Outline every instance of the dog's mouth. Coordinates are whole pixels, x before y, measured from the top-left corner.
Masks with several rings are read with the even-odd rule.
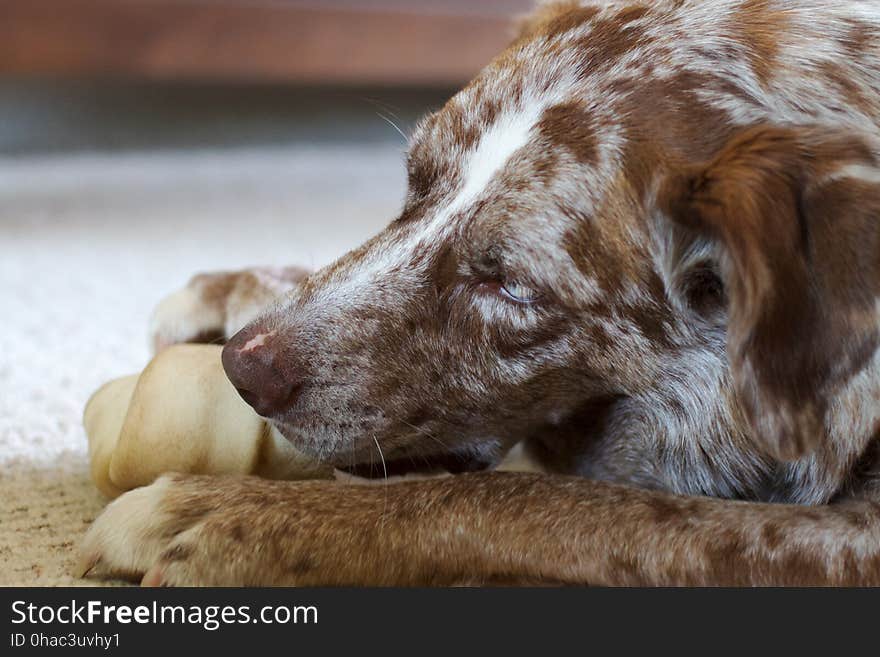
[[[471,455],[452,452],[448,453],[425,456],[404,457],[382,461],[377,459],[371,461],[344,466],[340,465],[335,466],[340,470],[352,475],[363,478],[374,479],[412,474],[428,475],[445,473],[456,474],[486,470],[494,466],[495,462],[475,457]]]
[[[328,458],[325,462],[339,470],[357,477],[373,479],[411,474],[427,475],[447,473],[456,474],[481,471],[494,467],[500,460],[492,456],[464,448],[435,453],[391,454],[385,455],[370,446],[357,451]],[[273,423],[277,431],[295,446],[304,449],[304,439],[297,429],[281,423]]]

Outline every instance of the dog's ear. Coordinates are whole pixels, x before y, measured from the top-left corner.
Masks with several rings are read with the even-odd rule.
[[[661,212],[688,232],[694,231],[716,242],[727,307],[727,351],[737,391],[756,438],[769,454],[784,460],[797,458],[816,446],[825,434],[824,417],[834,393],[868,361],[877,344],[877,294],[880,287],[880,174],[875,147],[862,136],[823,129],[756,127],[733,137],[711,162],[684,168],[667,179],[657,195]]]

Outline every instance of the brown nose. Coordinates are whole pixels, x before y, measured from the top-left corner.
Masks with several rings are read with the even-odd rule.
[[[245,328],[230,339],[223,349],[221,357],[223,366],[227,376],[242,398],[262,416],[269,417],[280,414],[293,403],[302,387],[302,380],[291,375],[278,361],[277,350],[271,347],[273,335],[260,332],[259,328]]]

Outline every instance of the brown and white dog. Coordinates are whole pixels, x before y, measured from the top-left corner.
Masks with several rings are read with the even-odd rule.
[[[83,548],[83,567],[104,575],[142,576],[146,584],[421,584],[492,583],[880,585],[880,23],[876,2],[801,0],[660,0],[653,2],[568,2],[541,6],[512,45],[413,134],[408,157],[409,189],[401,215],[375,238],[316,273],[262,270],[201,276],[159,308],[154,334],[159,345],[219,332],[231,336],[223,352],[226,371],[245,399],[305,452],[355,472],[381,455],[393,472],[438,465],[463,474],[376,486],[174,475],[121,497],[92,525]],[[548,474],[465,471],[491,469],[515,443],[522,443]]]

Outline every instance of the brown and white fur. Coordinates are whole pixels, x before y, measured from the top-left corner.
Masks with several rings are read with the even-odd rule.
[[[301,449],[352,472],[382,457],[393,472],[441,466],[463,475],[370,486],[325,481],[305,483],[174,475],[121,497],[94,523],[83,546],[83,567],[97,574],[142,577],[147,584],[417,584],[558,582],[594,584],[880,584],[880,124],[880,7],[874,2],[802,0],[659,0],[652,2],[564,2],[544,5],[525,23],[518,39],[412,135],[408,157],[409,187],[402,213],[377,237],[316,273],[259,271],[201,276],[157,310],[154,338],[159,345],[219,333],[229,336],[223,359],[232,382]],[[521,443],[547,474],[487,472],[517,443]]]

